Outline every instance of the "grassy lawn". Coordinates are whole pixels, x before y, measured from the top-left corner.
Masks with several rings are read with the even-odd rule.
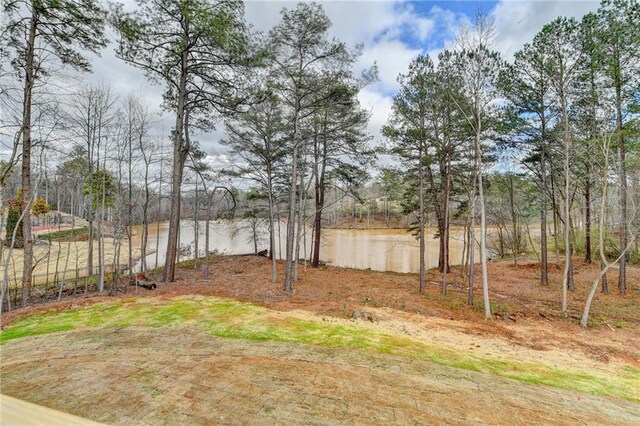
[[[45,233],[39,234],[38,237],[43,240],[49,240],[51,241],[66,238],[74,237],[87,234],[88,235],[88,227],[82,227],[80,228],[62,229],[62,230]]]
[[[215,336],[253,341],[270,341],[353,349],[428,361],[461,369],[482,372],[512,379],[605,396],[617,397],[631,401],[640,401],[640,369],[631,366],[619,367],[613,375],[590,371],[570,371],[536,363],[479,355],[469,350],[455,350],[396,335],[385,333],[351,322],[325,322],[320,319],[301,319],[294,316],[273,311],[253,304],[202,296],[186,296],[172,299],[124,298],[63,311],[53,311],[27,316],[15,321],[5,328],[0,335],[0,343],[31,336],[63,331],[106,327],[111,328],[140,327],[185,327],[201,329]]]

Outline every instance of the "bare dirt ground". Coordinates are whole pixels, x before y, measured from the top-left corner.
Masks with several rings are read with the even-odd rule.
[[[103,422],[122,424],[393,424],[640,424],[640,404],[506,379],[483,373],[452,368],[423,361],[346,349],[216,338],[197,329],[151,329],[133,327],[71,331],[13,340],[1,346],[2,393]],[[464,279],[456,269],[450,276],[453,283],[447,296],[439,296],[439,277],[436,271],[429,272],[430,285],[425,295],[418,294],[416,275],[372,272],[336,268],[302,269],[293,296],[282,293],[282,283],[270,283],[270,261],[262,257],[218,257],[211,266],[211,280],[203,280],[203,265],[179,268],[177,283],[159,285],[157,291],[138,290],[138,295],[167,298],[183,295],[200,294],[254,302],[286,315],[342,323],[356,322],[361,326],[461,351],[471,351],[494,359],[515,359],[573,371],[591,371],[605,377],[609,371],[629,365],[640,367],[640,270],[630,269],[628,296],[620,297],[615,286],[615,270],[610,275],[611,294],[597,296],[593,310],[593,328],[581,329],[573,316],[579,315],[597,267],[576,262],[576,291],[570,293],[570,318],[559,316],[561,268],[551,270],[551,285],[544,289],[537,284],[538,269],[529,263],[516,268],[504,262],[490,263],[491,295],[494,310],[500,314],[492,321],[484,321],[480,307],[480,292],[476,290],[476,307],[467,307]],[[3,315],[3,326],[28,313],[73,307],[110,298],[94,297],[43,305]],[[364,319],[351,319],[355,309],[363,313]],[[279,265],[282,282],[283,264]]]
[[[67,280],[86,276],[89,243],[85,241],[55,241],[50,244],[33,246],[34,264],[33,276],[34,284],[41,285],[52,282],[54,278],[61,279],[63,274]],[[9,266],[9,284],[13,287],[21,285],[24,251],[20,249],[14,249],[12,253],[12,259]],[[119,261],[115,262],[116,247],[111,239],[104,239],[105,263],[110,266],[114,264],[122,265],[127,263],[128,255],[128,246],[125,242],[119,248],[120,252]],[[94,244],[93,264],[98,265],[99,256],[97,240]],[[132,251],[132,256],[135,260],[140,257],[141,250],[135,247]],[[5,250],[4,257],[0,262],[4,263],[9,251]],[[0,269],[0,281],[3,277],[4,271]],[[69,270],[64,274],[65,264]]]
[[[429,286],[425,295],[417,293],[418,280],[416,275],[326,267],[317,269],[300,267],[300,281],[294,284],[294,293],[288,297],[282,290],[285,265],[279,264],[279,284],[271,283],[270,261],[263,258],[230,256],[218,258],[211,266],[210,281],[203,280],[203,266],[178,269],[176,284],[159,284],[158,295],[164,297],[187,294],[203,294],[254,302],[276,310],[305,310],[320,315],[351,319],[354,310],[416,322],[431,328],[460,332],[472,336],[502,339],[509,344],[537,350],[560,348],[578,351],[594,359],[605,362],[612,357],[640,365],[640,270],[629,267],[627,296],[621,297],[616,288],[617,271],[609,272],[610,294],[602,294],[598,291],[592,307],[590,329],[586,330],[578,326],[578,320],[592,282],[597,273],[597,266],[574,261],[576,290],[569,293],[569,318],[563,319],[560,312],[562,268],[554,266],[550,272],[550,284],[547,289],[538,284],[539,271],[536,264],[524,263],[516,268],[508,262],[489,263],[490,290],[494,321],[484,321],[480,289],[476,288],[475,304],[473,308],[466,305],[468,288],[459,268],[454,268],[449,277],[450,284],[447,296],[440,296],[440,274],[435,270],[429,270],[427,278]],[[480,268],[477,268],[476,286],[480,283]],[[149,295],[143,290],[138,290],[142,294]]]
[[[121,424],[504,424],[631,424],[640,419],[640,405],[503,379],[486,374],[470,372],[397,357],[373,355],[362,352],[266,342],[251,342],[216,338],[196,330],[101,329],[23,339],[3,349],[3,393],[106,423]]]

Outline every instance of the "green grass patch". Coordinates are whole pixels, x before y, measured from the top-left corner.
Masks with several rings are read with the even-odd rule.
[[[193,268],[196,264],[196,259],[189,259],[187,260],[183,260],[175,264],[179,268]],[[202,263],[204,262],[200,262],[198,263]]]
[[[61,230],[47,233],[39,234],[38,237],[43,240],[51,240],[49,241],[67,238],[76,237],[82,235],[88,235],[88,227],[82,227],[80,228],[65,229]]]
[[[55,311],[27,316],[17,320],[0,333],[0,343],[20,338],[70,330],[110,327],[193,327],[220,337],[260,341],[270,341],[367,351],[427,361],[461,369],[487,373],[512,379],[605,396],[617,397],[632,401],[640,401],[640,369],[630,366],[619,369],[616,373],[605,376],[601,373],[582,371],[566,371],[536,363],[501,359],[477,354],[469,350],[456,350],[429,344],[401,336],[378,332],[356,323],[328,323],[318,320],[309,320],[283,315],[277,315],[265,308],[253,304],[201,296],[186,296],[172,299],[123,298],[69,310]]]
[[[507,303],[501,302],[496,303],[492,304],[492,311],[494,314],[497,313],[505,315],[509,315],[513,313],[515,308],[511,305]]]

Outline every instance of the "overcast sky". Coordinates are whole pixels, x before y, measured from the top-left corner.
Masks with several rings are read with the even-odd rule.
[[[599,1],[559,1],[504,0],[483,2],[463,1],[320,1],[332,22],[331,35],[353,46],[363,42],[364,50],[358,66],[363,69],[377,62],[380,74],[380,81],[363,89],[359,95],[362,105],[372,112],[369,130],[376,143],[380,140],[380,128],[386,121],[390,111],[391,100],[397,88],[396,78],[398,74],[406,71],[411,60],[421,53],[437,54],[454,36],[458,27],[473,16],[478,8],[484,9],[494,17],[497,29],[497,48],[508,59],[537,33],[544,24],[559,16],[574,16],[579,18],[589,11],[597,9]],[[154,107],[160,105],[163,87],[149,84],[141,71],[130,66],[115,58],[112,44],[94,61],[93,72],[83,78],[90,82],[109,83],[118,94],[136,93],[144,96]],[[274,1],[252,0],[245,3],[247,21],[257,30],[267,31],[279,21],[281,8],[294,8],[297,1]],[[220,131],[196,136],[203,148],[215,161],[224,155],[224,148],[219,145]],[[161,119],[161,130],[168,134],[173,123],[169,116]],[[134,0],[126,0],[127,6],[133,7]]]

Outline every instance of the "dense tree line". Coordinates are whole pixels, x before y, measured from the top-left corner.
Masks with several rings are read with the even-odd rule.
[[[548,213],[552,215],[554,248],[564,252],[562,312],[567,312],[567,291],[574,289],[572,262],[579,248],[583,253],[585,262],[592,263],[594,216],[599,216],[599,243],[597,248],[603,270],[610,267],[612,258],[619,264],[618,287],[620,294],[626,293],[626,261],[639,255],[629,244],[637,235],[635,212],[637,191],[630,197],[627,189],[630,179],[637,189],[638,167],[627,159],[637,157],[637,117],[640,62],[640,7],[636,1],[604,1],[596,13],[587,14],[581,21],[561,17],[548,24],[507,64],[491,46],[496,35],[488,16],[478,15],[472,27],[463,29],[454,45],[434,58],[420,56],[413,61],[407,74],[399,76],[400,90],[394,100],[392,116],[384,130],[391,152],[413,166],[405,172],[404,195],[406,212],[415,212],[422,253],[424,249],[424,218],[431,212],[438,218],[438,234],[441,240],[442,293],[446,292],[448,229],[455,208],[463,216],[471,247],[466,252],[468,268],[469,304],[473,303],[475,235],[477,215],[480,220],[479,241],[485,316],[490,317],[486,261],[489,256],[487,237],[493,238],[494,252],[504,257],[508,247],[516,265],[519,253],[531,248],[540,259],[540,284],[548,285],[549,250]],[[540,235],[535,242],[528,227],[532,217],[532,205],[539,209]],[[425,289],[425,268],[423,260],[420,266],[420,291]],[[593,201],[602,200],[603,210],[593,214]],[[604,272],[598,279],[605,293],[609,290]],[[617,209],[611,209],[610,197],[618,198]],[[617,244],[604,236],[609,233],[617,235]],[[606,190],[614,186],[617,195]],[[487,176],[490,167],[497,171]],[[525,226],[529,241],[525,241]]]

